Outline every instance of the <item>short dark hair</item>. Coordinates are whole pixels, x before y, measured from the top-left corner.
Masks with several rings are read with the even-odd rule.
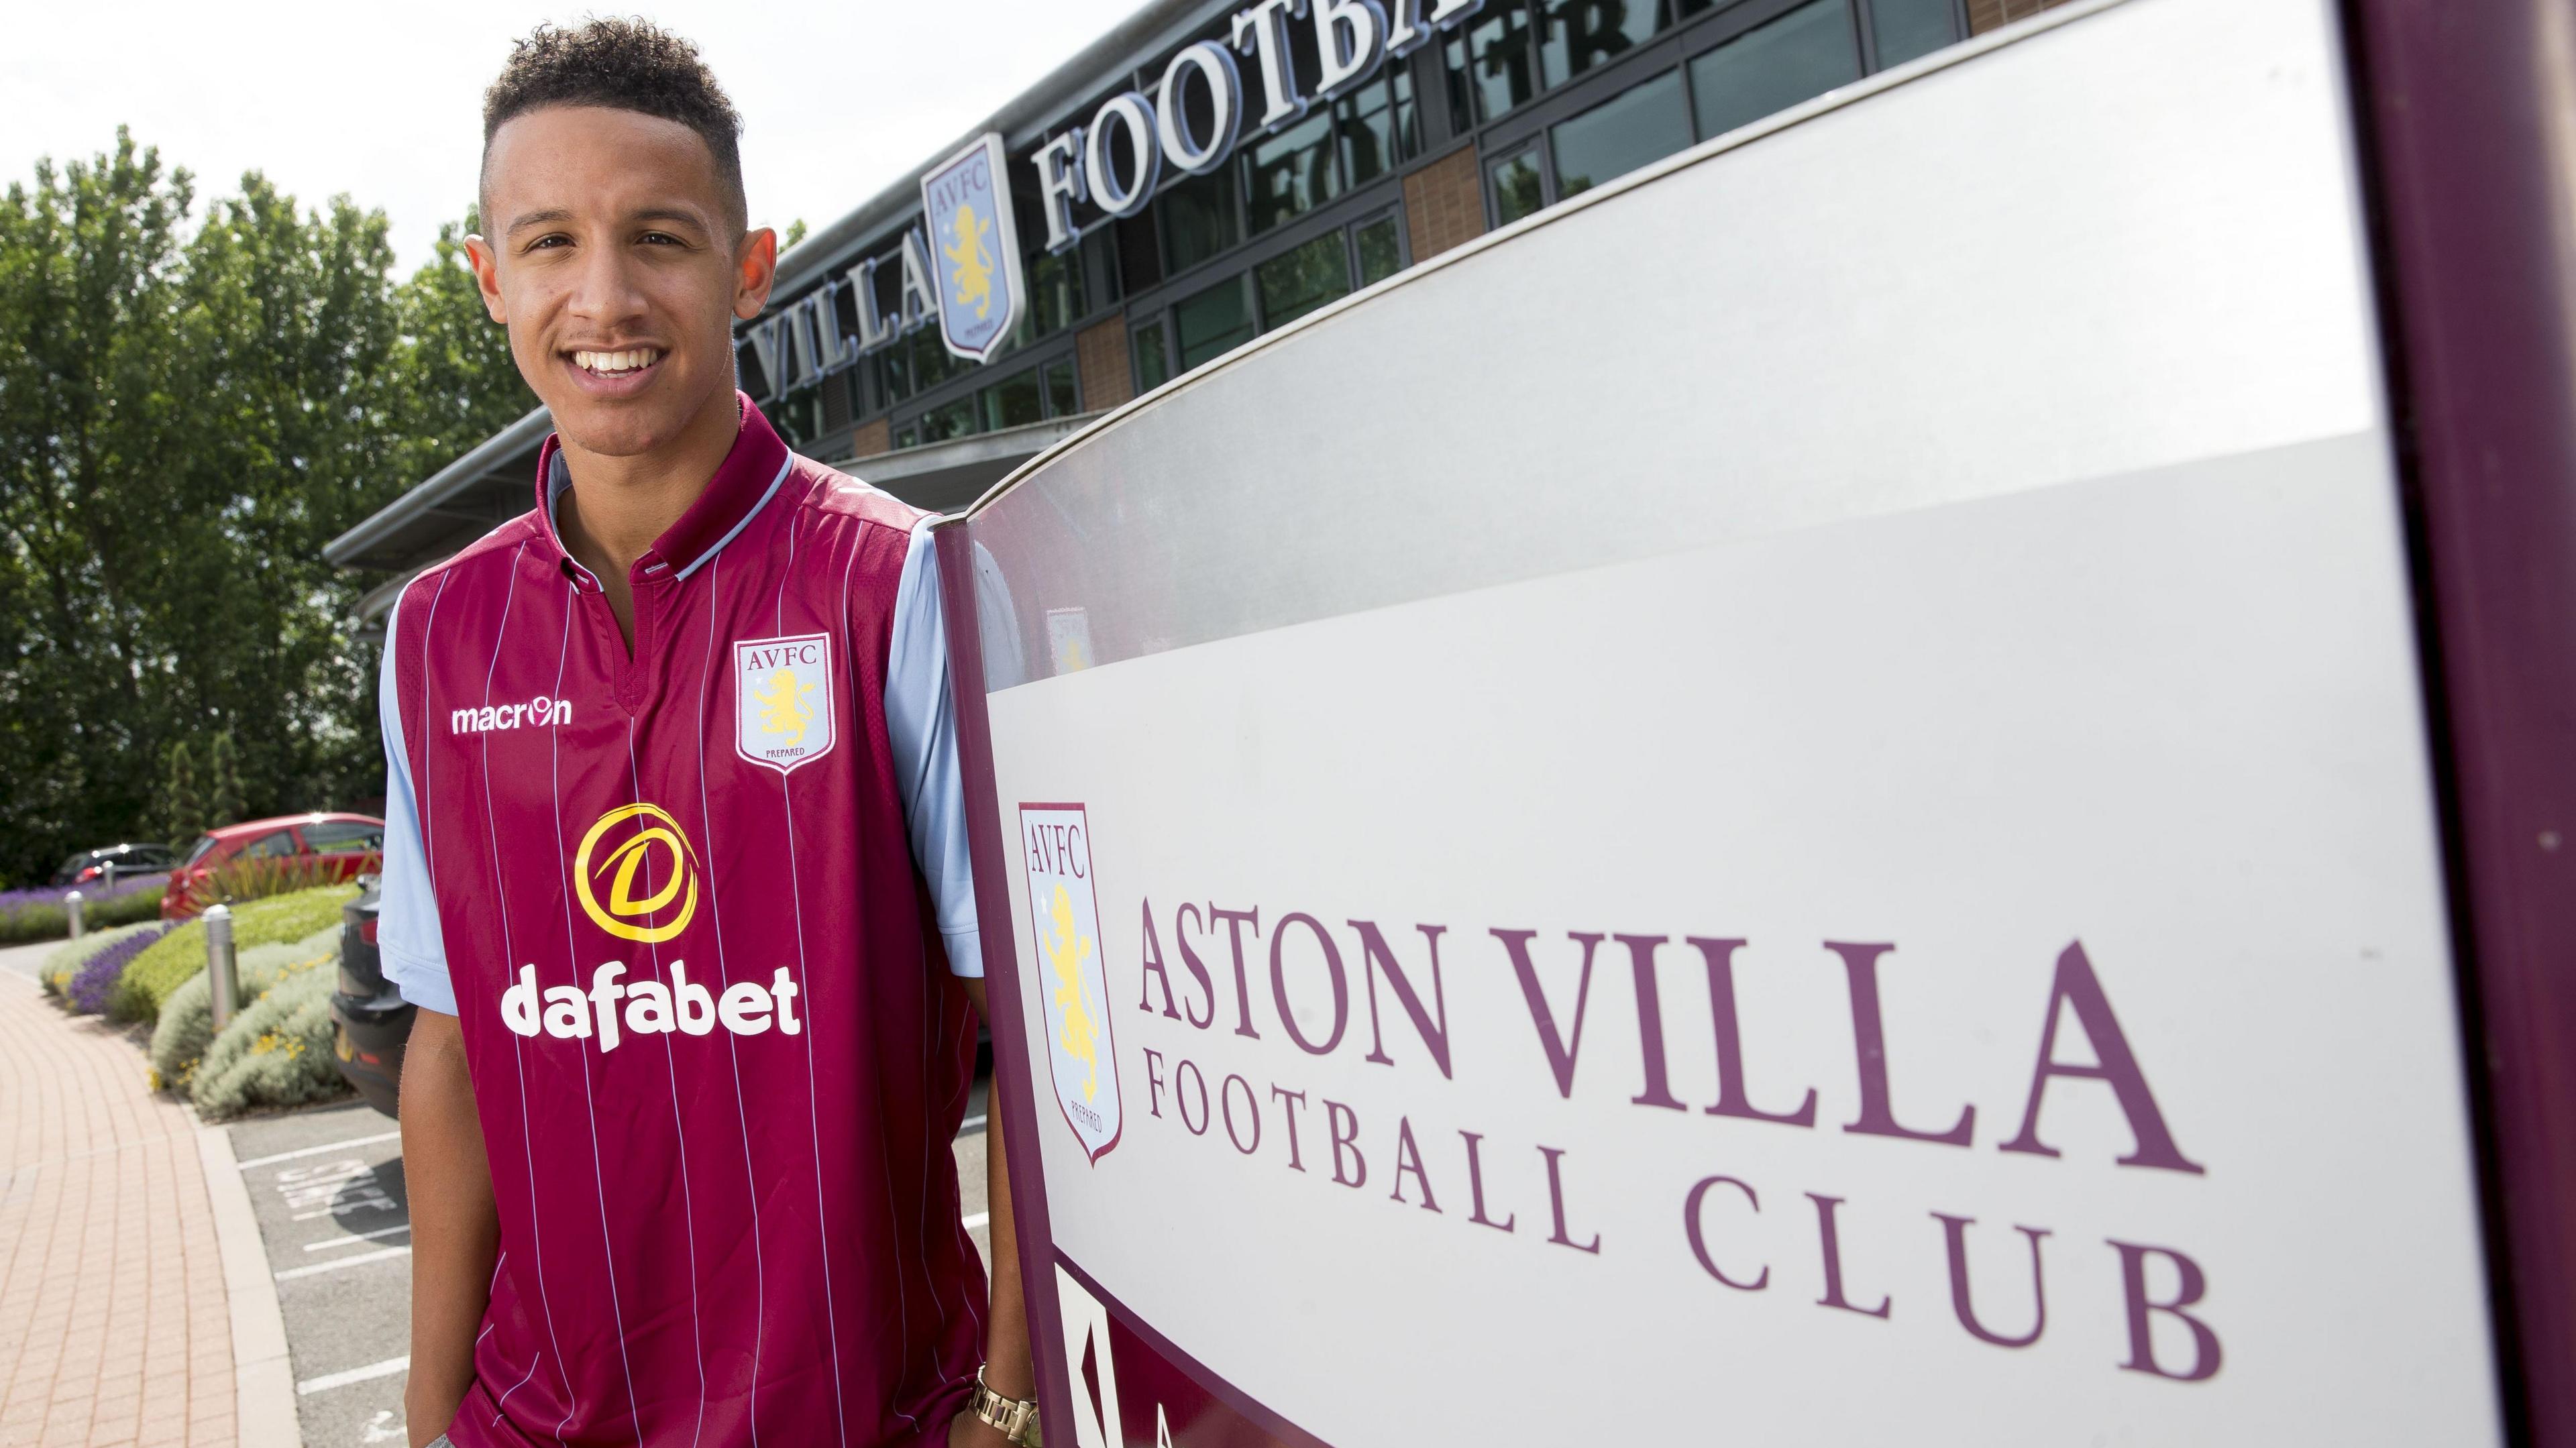
[[[738,143],[742,120],[693,43],[640,18],[592,18],[571,30],[543,24],[515,43],[508,63],[485,93],[483,107],[485,156],[499,127],[517,116],[552,106],[593,106],[628,111],[676,122],[694,131],[706,143],[737,228],[748,222]]]

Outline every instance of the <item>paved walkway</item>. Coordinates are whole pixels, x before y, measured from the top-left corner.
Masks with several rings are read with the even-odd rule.
[[[112,1445],[158,1448],[232,1448],[236,1443],[235,1368],[224,1275],[195,1122],[184,1107],[145,1090],[146,1061],[135,1045],[94,1017],[69,1018],[41,997],[21,958],[0,962],[0,1448]]]

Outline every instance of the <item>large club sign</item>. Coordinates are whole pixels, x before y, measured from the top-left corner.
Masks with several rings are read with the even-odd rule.
[[[1104,1448],[1645,1442],[1710,1436],[1778,1444],[2496,1444],[2502,1437],[2420,659],[2335,10],[2329,0],[2097,0],[1811,103],[1433,261],[1167,388],[1054,452],[941,535],[1008,1148],[1051,1441]],[[1603,310],[1579,278],[1631,274],[1657,256],[1653,306]],[[1391,409],[1434,376],[1449,403]]]

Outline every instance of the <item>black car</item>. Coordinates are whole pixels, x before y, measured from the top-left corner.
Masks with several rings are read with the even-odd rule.
[[[380,893],[378,876],[361,875],[359,896],[344,906],[338,988],[332,998],[336,1059],[340,1072],[369,1104],[388,1116],[396,1114],[402,1056],[417,1009],[405,1001],[382,975],[377,938]]]
[[[166,845],[150,843],[126,843],[82,851],[68,858],[50,879],[54,887],[86,886],[108,883],[111,876],[129,877],[169,870],[175,862],[174,852]]]

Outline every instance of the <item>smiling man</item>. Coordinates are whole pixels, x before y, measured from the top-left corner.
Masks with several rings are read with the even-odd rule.
[[[791,452],[734,385],[733,322],[759,314],[774,276],[775,235],[747,227],[734,111],[690,45],[640,22],[597,21],[525,39],[486,98],[481,214],[493,232],[469,244],[485,300],[557,428],[540,453],[533,508],[406,586],[388,625],[381,707],[389,770],[381,947],[388,975],[419,1009],[401,1084],[401,1125],[414,1224],[410,1439],[473,1448],[608,1444],[779,1445],[997,1444],[1029,1438],[1031,1381],[1000,1139],[990,1138],[993,1290],[963,1227],[950,1145],[968,1098],[982,986],[933,549],[920,512]]]

